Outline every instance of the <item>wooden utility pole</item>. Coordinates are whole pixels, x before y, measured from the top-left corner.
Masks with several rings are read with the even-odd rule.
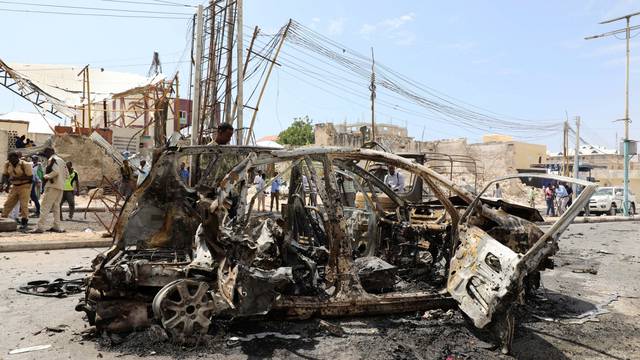
[[[574,159],[573,172],[573,176],[577,181],[579,177],[579,162],[580,140],[580,116],[576,116],[575,119],[576,130],[575,133],[576,139]],[[573,182],[572,186],[573,190],[573,198],[575,199],[577,196],[577,184]]]
[[[372,62],[372,67],[370,88],[371,94],[371,111],[372,141],[375,142],[376,140],[376,135],[375,112],[375,100],[376,96],[375,73],[375,63],[373,47],[371,48]]]
[[[91,105],[90,81],[89,74],[89,65],[87,65],[76,75],[78,76],[83,75],[83,97],[87,99],[87,103],[88,123],[90,129],[92,128]],[[84,115],[84,105],[83,107],[83,120],[82,127],[85,128]]]
[[[201,78],[202,74],[201,69],[203,50],[202,44],[203,40],[203,5],[198,5],[196,17],[195,59],[194,68],[195,66],[194,79],[194,89],[191,119],[192,117],[191,132],[191,145],[199,145],[199,132],[201,89]],[[196,168],[192,165],[192,171]]]
[[[247,68],[250,60],[250,56],[252,53],[253,46],[259,32],[259,30],[258,26],[255,26],[253,34],[247,53],[243,68],[242,74],[242,78],[244,79],[246,75]],[[234,103],[233,114],[234,118],[237,113],[238,109],[238,103],[237,98]]]
[[[568,122],[567,119],[564,123],[563,132],[563,154],[562,175],[564,176],[568,176],[569,172],[568,171],[568,133],[569,125],[568,127]]]
[[[243,107],[244,109],[243,90],[244,74],[243,53],[244,49],[243,44],[243,0],[236,0],[237,12],[236,19],[237,17],[237,38],[236,42],[237,58],[237,64],[238,64],[236,72],[237,76],[237,90],[236,103],[238,107],[237,118],[237,145],[242,145],[243,139]]]
[[[277,48],[273,59],[270,64],[267,72],[265,80],[259,94],[254,110],[245,142],[247,145],[250,141],[252,135],[253,129],[257,115],[260,105],[262,99],[271,73],[276,62],[281,49],[283,45],[293,20],[290,19],[284,31]]]
[[[231,102],[232,82],[233,54],[234,28],[233,7],[233,1],[229,0],[226,4],[227,18],[227,42],[226,46],[227,54],[226,73],[225,104],[224,108],[225,114],[225,122],[231,124],[232,122]]]

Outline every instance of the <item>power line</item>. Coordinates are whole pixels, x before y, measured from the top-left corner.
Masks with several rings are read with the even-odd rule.
[[[145,5],[164,6],[185,7],[196,7],[194,6],[185,4],[181,4],[164,2],[158,2],[154,0],[155,2],[134,1],[130,0],[99,0],[102,1],[106,2],[123,3],[134,4]]]
[[[174,17],[154,16],[132,15],[103,14],[93,13],[74,13],[64,12],[50,11],[30,10],[22,9],[24,10],[16,9],[12,9],[0,8],[0,11],[8,12],[21,13],[28,13],[51,14],[62,15],[85,16],[110,17],[123,18],[130,18],[153,19],[168,19],[185,20],[189,18],[183,17]]]
[[[75,9],[85,10],[104,11],[120,12],[139,13],[162,14],[169,15],[182,15],[189,16],[192,14],[184,13],[167,12],[159,11],[139,10],[111,8],[105,8],[87,7],[79,6],[59,5],[47,4],[33,3],[29,3],[14,1],[6,1],[2,0],[0,3],[6,4],[19,5],[34,6],[54,8]]]

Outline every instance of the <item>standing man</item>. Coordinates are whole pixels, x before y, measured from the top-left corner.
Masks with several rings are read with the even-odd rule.
[[[65,181],[69,175],[67,167],[63,159],[56,155],[53,148],[49,147],[44,150],[42,155],[48,159],[44,177],[45,185],[45,191],[42,199],[41,208],[41,212],[37,227],[34,233],[43,233],[45,229],[46,216],[53,211],[53,226],[50,231],[57,232],[65,232],[60,223],[60,204],[62,200],[63,192]]]
[[[271,213],[273,211],[273,207],[274,201],[275,199],[276,207],[276,211],[279,211],[280,207],[279,206],[279,195],[281,184],[282,186],[281,180],[278,176],[278,172],[275,172],[274,177],[274,179],[271,184],[270,203],[270,209]]]
[[[353,179],[347,176],[339,174],[338,181],[342,189],[343,199],[343,205],[349,207],[354,207],[355,205],[356,191]]]
[[[139,187],[144,181],[149,174],[150,170],[149,166],[147,166],[146,161],[146,160],[142,159],[144,160],[140,160],[140,167],[141,168],[137,169],[138,173],[137,180],[137,187]]]
[[[261,170],[258,170],[254,178],[253,182],[256,188],[257,200],[258,198],[257,205],[257,211],[265,211],[265,195],[264,193],[265,183],[262,172]]]
[[[560,216],[565,212],[567,205],[569,196],[567,191],[565,187],[562,183],[558,183],[558,185],[555,192],[556,193],[556,197],[558,200],[558,216]]]
[[[125,159],[122,166],[120,167],[121,177],[121,183],[120,188],[122,195],[126,198],[130,196],[133,191],[133,173],[134,171],[128,160],[129,159]]]
[[[555,192],[553,186],[554,185],[548,185],[550,186],[544,188],[544,192],[546,204],[547,206],[546,215],[549,216],[555,216],[555,211],[554,202]]]
[[[33,180],[31,190],[30,198],[36,208],[35,218],[40,217],[40,203],[39,201],[42,190],[44,171],[40,163],[38,156],[32,156],[32,166]]]
[[[31,185],[33,180],[32,165],[20,159],[20,154],[16,152],[12,152],[8,154],[8,159],[4,165],[2,179],[0,187],[9,193],[2,212],[2,217],[8,217],[10,213],[19,201],[20,206],[20,229],[26,229],[28,221],[28,208],[31,190]]]
[[[384,183],[391,189],[395,192],[400,192],[404,191],[404,176],[397,171],[394,165],[388,165],[388,174],[384,178]]]
[[[186,163],[184,162],[180,163],[179,176],[185,185],[188,185],[189,183],[189,171],[186,167]]]
[[[66,165],[69,174],[65,181],[62,202],[61,200],[60,207],[60,220],[62,220],[62,203],[67,202],[69,209],[69,215],[68,220],[72,220],[74,214],[75,206],[75,196],[79,194],[79,180],[77,172],[72,168],[72,162],[67,162]]]
[[[499,183],[497,183],[495,184],[494,197],[497,198],[501,199],[502,197],[502,190],[499,185]]]

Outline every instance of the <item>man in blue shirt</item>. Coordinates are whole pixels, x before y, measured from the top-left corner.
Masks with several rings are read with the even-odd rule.
[[[185,185],[189,186],[189,171],[186,167],[185,161],[180,164],[179,176]]]
[[[278,172],[275,172],[274,176],[275,178],[272,183],[271,185],[270,206],[270,210],[272,213],[273,209],[274,200],[275,198],[276,206],[276,211],[279,211],[280,207],[279,206],[279,194],[282,183],[282,179],[278,177]]]

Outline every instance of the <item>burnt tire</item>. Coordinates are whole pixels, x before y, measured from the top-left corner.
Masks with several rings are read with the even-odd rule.
[[[17,222],[14,220],[10,218],[0,218],[0,232],[9,232],[16,231],[17,229]]]
[[[158,292],[153,301],[152,306],[155,318],[159,320],[165,330],[172,340],[179,343],[197,343],[203,335],[207,334],[211,321],[212,314],[215,306],[211,297],[208,293],[209,289],[209,285],[204,282],[188,279],[181,279],[172,282],[166,285]]]

